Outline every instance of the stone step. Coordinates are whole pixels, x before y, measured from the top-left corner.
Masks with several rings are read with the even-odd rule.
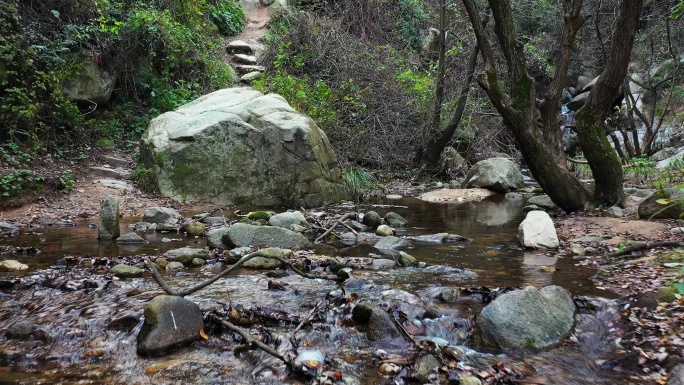
[[[129,166],[130,162],[129,160],[112,156],[103,156],[103,159],[106,164],[114,168],[126,168]]]
[[[99,180],[94,180],[93,183],[103,185],[103,186],[117,190],[127,190],[129,191],[134,189],[134,187],[130,184],[126,182],[120,180],[110,179],[97,179]]]
[[[241,75],[256,71],[261,72],[265,71],[265,67],[261,66],[251,65],[237,65],[235,68],[237,72]]]
[[[257,64],[257,60],[256,56],[241,54],[235,54],[232,59],[234,63],[240,64],[251,65],[255,65]]]
[[[131,175],[130,171],[125,169],[119,168],[114,168],[105,166],[101,167],[94,166],[89,169],[94,172],[98,176],[102,178],[113,179],[130,179]]]
[[[247,84],[251,84],[254,80],[261,78],[262,74],[261,72],[257,71],[247,73],[240,78],[240,82]]]
[[[226,47],[226,52],[229,54],[242,54],[253,55],[254,51],[252,47],[247,43],[240,40],[236,40],[229,43]]]

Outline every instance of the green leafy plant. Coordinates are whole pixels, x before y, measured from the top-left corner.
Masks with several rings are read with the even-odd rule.
[[[139,163],[134,170],[133,177],[140,189],[147,192],[152,193],[158,192],[157,175],[156,171],[153,169],[144,165],[143,163]]]
[[[67,169],[62,172],[58,177],[59,185],[63,192],[68,192],[72,191],[74,187],[76,182],[73,171]]]
[[[210,8],[208,17],[217,27],[220,33],[226,36],[232,36],[237,34],[242,31],[246,23],[246,20],[244,12],[239,2],[235,2],[228,0],[230,1],[222,1],[216,5],[212,5]]]
[[[343,172],[346,187],[350,197],[357,203],[361,202],[370,192],[375,183],[375,179],[370,172],[361,168],[351,168]]]
[[[27,190],[34,192],[39,191],[42,187],[42,181],[45,179],[41,176],[35,175],[32,170],[25,169],[21,169],[6,175],[0,178],[0,196],[7,197],[19,196]]]

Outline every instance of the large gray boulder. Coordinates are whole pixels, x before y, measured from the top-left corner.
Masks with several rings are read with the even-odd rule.
[[[162,355],[171,348],[190,343],[200,338],[200,331],[204,326],[202,314],[198,305],[191,301],[177,296],[161,295],[154,298],[144,309],[144,323],[137,337],[137,350],[139,354],[150,356]]]
[[[282,248],[286,249],[301,248],[309,248],[313,246],[302,234],[278,227],[268,226],[258,226],[240,223],[227,227],[222,238],[222,243],[236,247],[253,246],[262,246]]]
[[[182,201],[204,201],[217,204],[241,204],[261,207],[283,205],[317,206],[327,202],[334,202],[344,198],[344,190],[336,156],[325,134],[312,119],[295,111],[281,96],[273,94],[266,95],[248,88],[231,88],[213,92],[152,120],[141,142],[141,161],[156,171],[161,194]]]
[[[89,50],[84,50],[78,53],[69,55],[66,59],[69,63],[78,67],[76,75],[70,77],[62,82],[61,89],[62,93],[70,100],[90,101],[100,105],[108,102],[114,89],[116,79],[113,75],[99,66],[99,56],[95,55]]]
[[[676,219],[684,215],[684,189],[674,188],[665,188],[665,189],[657,191],[640,203],[638,207],[638,217],[644,219],[656,218],[669,219]]]
[[[478,187],[485,188],[498,193],[505,193],[522,188],[524,184],[523,176],[518,166],[512,160],[505,158],[491,158],[476,163],[471,169],[467,175],[463,184],[463,188]]]
[[[552,219],[545,211],[535,210],[527,213],[526,217],[519,226],[518,233],[518,238],[522,246],[528,248],[558,248],[560,244]]]
[[[119,215],[119,201],[118,197],[112,195],[108,195],[101,201],[100,220],[98,228],[98,239],[103,240],[114,240],[120,236]]]
[[[530,349],[534,350],[543,349],[557,344],[570,333],[574,323],[575,305],[569,293],[563,288],[556,286],[548,286],[538,290],[531,285],[523,289],[505,293],[492,302],[483,309],[477,320],[478,329],[482,344],[486,346],[493,346],[508,350],[516,351]]]

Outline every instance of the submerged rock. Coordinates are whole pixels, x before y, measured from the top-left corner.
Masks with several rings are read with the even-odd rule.
[[[0,262],[0,271],[6,272],[17,271],[27,270],[28,269],[28,265],[27,265],[15,260],[7,260]]]
[[[116,276],[122,278],[132,278],[143,277],[144,271],[139,267],[122,264],[118,264],[111,269],[111,272]]]
[[[255,257],[245,262],[242,266],[246,268],[256,269],[267,270],[275,269],[283,266],[282,262],[277,260],[263,257]],[[261,249],[260,252],[266,255],[274,257],[280,257],[284,259],[292,255],[292,251],[288,249],[272,248]]]
[[[360,301],[352,310],[352,316],[354,320],[358,323],[362,325],[366,325],[370,318],[373,307],[371,303],[367,301]]]
[[[410,266],[414,265],[418,262],[416,258],[407,253],[400,251],[399,254],[399,263],[403,266]]]
[[[560,244],[556,232],[553,222],[548,214],[543,211],[530,211],[519,226],[518,238],[522,246],[528,248],[558,248]]]
[[[6,329],[4,334],[8,338],[16,339],[21,340],[26,340],[30,339],[33,334],[37,329],[36,325],[34,323],[27,321],[18,321],[13,324]]]
[[[385,311],[379,308],[373,308],[368,321],[367,332],[367,338],[371,341],[384,341],[396,339],[401,337],[401,335],[390,315]]]
[[[19,230],[19,228],[9,223],[2,221],[0,221],[0,233],[3,234],[17,234]]]
[[[112,195],[108,195],[101,201],[100,220],[98,228],[98,239],[103,240],[114,240],[120,236],[119,217],[119,199]]]
[[[390,226],[395,227],[402,227],[408,225],[408,221],[398,214],[393,212],[388,212],[385,216],[385,222],[389,224]]]
[[[257,226],[239,223],[226,228],[225,232],[221,239],[223,244],[232,245],[236,247],[251,246],[262,246],[282,248],[286,249],[301,248],[309,248],[312,246],[308,239],[301,234],[282,228],[270,226]]]
[[[202,314],[198,305],[191,301],[177,296],[162,295],[155,297],[144,309],[144,323],[137,337],[137,352],[142,355],[154,356],[166,353],[169,349],[192,342],[200,338],[200,332],[204,326]]]
[[[145,222],[157,224],[176,225],[179,220],[182,220],[182,216],[175,209],[162,207],[151,207],[146,210],[141,221]]]
[[[191,236],[199,236],[201,235],[206,231],[207,227],[204,223],[203,223],[195,221],[184,224],[183,229]]]
[[[421,383],[430,383],[430,375],[441,365],[438,359],[433,355],[429,354],[419,358],[415,364],[415,368],[416,372],[413,377]]]
[[[205,259],[209,256],[205,249],[201,249],[193,248],[188,246],[186,247],[170,250],[165,253],[165,256],[171,261],[179,262],[185,265],[190,264],[192,260],[196,258]]]
[[[149,242],[135,233],[131,232],[123,235],[116,239],[115,243],[120,244],[137,245],[148,244]]]
[[[463,236],[455,234],[443,233],[438,233],[436,234],[422,235],[411,237],[411,239],[418,242],[435,243],[452,243],[469,242],[473,240]]]
[[[510,292],[501,295],[483,309],[476,321],[483,345],[497,347],[509,350],[535,350],[542,349],[555,345],[568,335],[574,323],[575,305],[569,293],[563,288],[556,286],[548,286],[538,290],[531,285],[523,289]]]
[[[375,248],[380,249],[401,249],[409,247],[412,244],[407,240],[393,236],[387,236],[380,239],[374,246]]]
[[[374,230],[375,229],[383,223],[381,218],[377,212],[373,211],[369,211],[364,214],[362,221],[363,224]]]
[[[381,225],[379,226],[378,226],[375,232],[377,236],[391,236],[393,233],[392,228],[389,226],[385,225]]]
[[[223,242],[223,237],[228,233],[229,225],[209,230],[205,235],[206,240],[207,242],[207,246],[212,249],[215,248],[219,248],[225,250],[231,248]]]

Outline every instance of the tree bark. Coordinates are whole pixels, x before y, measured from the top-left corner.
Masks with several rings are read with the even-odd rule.
[[[578,112],[576,118],[576,126],[580,145],[593,173],[595,182],[594,200],[601,204],[612,205],[622,203],[624,199],[623,185],[623,172],[620,160],[609,143],[604,131],[604,120],[612,105],[613,100],[625,78],[633,44],[642,10],[643,0],[622,0],[620,7],[620,15],[616,26],[610,51],[610,63],[601,74],[595,85],[592,89],[585,104]]]
[[[485,91],[493,105],[501,115],[505,124],[514,135],[528,167],[542,188],[557,205],[568,212],[587,208],[592,200],[589,192],[564,166],[557,163],[553,151],[545,142],[536,122],[536,88],[533,80],[528,73],[522,44],[516,39],[509,0],[489,0],[495,22],[495,35],[506,61],[511,87],[510,94],[505,94],[499,81],[493,52],[485,30],[481,22],[478,10],[473,0],[462,0],[465,6],[479,44],[484,65],[484,73],[478,77],[478,82]]]

